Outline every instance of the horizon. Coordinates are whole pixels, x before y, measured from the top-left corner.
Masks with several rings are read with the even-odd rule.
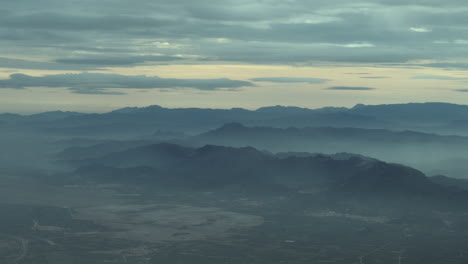
[[[27,116],[32,115],[53,112],[73,112],[85,114],[104,114],[123,109],[130,108],[142,109],[152,107],[158,107],[166,109],[196,109],[219,110],[229,110],[240,109],[250,111],[256,111],[263,108],[281,107],[286,108],[297,108],[311,110],[318,110],[328,108],[338,108],[352,109],[360,105],[367,106],[399,105],[418,104],[443,104],[447,105],[468,106],[468,104],[463,104],[446,102],[432,101],[426,102],[413,102],[401,103],[379,104],[366,104],[358,103],[353,105],[349,107],[345,106],[328,106],[312,108],[313,107],[305,107],[293,105],[266,105],[254,108],[234,107],[221,108],[211,107],[194,107],[190,106],[182,107],[175,107],[165,106],[157,104],[153,104],[140,106],[127,106],[111,108],[105,110],[99,111],[80,111],[57,109],[53,108],[49,110],[34,112],[0,112],[0,114],[10,114]]]

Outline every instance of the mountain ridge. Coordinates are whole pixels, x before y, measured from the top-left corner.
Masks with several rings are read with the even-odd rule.
[[[282,186],[289,189],[317,188],[341,192],[378,194],[386,194],[410,196],[417,195],[451,195],[452,191],[447,188],[432,181],[421,172],[410,167],[381,161],[351,154],[331,155],[318,154],[309,156],[277,154],[260,151],[251,147],[238,148],[210,145],[197,148],[184,147],[174,144],[155,144],[133,148],[96,159],[88,160],[78,166],[78,171],[90,166],[103,166],[112,169],[112,173],[116,173],[116,168],[123,170],[132,170],[132,168],[153,168],[156,179],[171,182],[172,184],[210,189],[223,188],[233,185],[252,186]],[[126,175],[130,179],[139,175]],[[146,175],[150,169],[144,169]]]

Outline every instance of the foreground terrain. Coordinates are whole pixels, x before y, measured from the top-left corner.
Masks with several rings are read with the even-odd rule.
[[[364,201],[360,198],[345,199],[328,197],[313,191],[282,192],[278,195],[244,192],[234,187],[210,191],[202,190],[165,190],[148,186],[125,184],[97,184],[84,181],[80,184],[68,185],[55,184],[50,177],[46,183],[27,177],[5,177],[1,178],[1,201],[0,258],[3,263],[42,263],[46,264],[91,263],[312,263],[402,263],[466,263],[468,256],[467,212],[462,210],[432,210],[427,206],[418,208],[417,203],[398,206],[384,201]]]

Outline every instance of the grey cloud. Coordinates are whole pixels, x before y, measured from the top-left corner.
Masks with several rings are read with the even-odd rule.
[[[56,62],[68,64],[75,64],[96,65],[130,65],[147,62],[166,62],[171,61],[182,60],[182,57],[170,56],[130,56],[126,57],[98,57],[76,58],[67,58],[57,59]]]
[[[79,66],[79,67],[72,65],[66,65],[58,63],[52,62],[31,61],[29,60],[15,59],[0,57],[0,68],[24,69],[50,70],[81,70],[86,69],[90,70],[97,69],[94,67],[87,67]]]
[[[467,69],[468,67],[468,63],[453,63],[442,62],[438,63],[432,63],[420,65],[426,67],[444,68],[456,68]]]
[[[462,78],[449,76],[431,75],[421,75],[417,76],[414,76],[410,79],[424,79],[441,80],[459,80],[464,78]]]
[[[85,46],[63,45],[58,45],[51,44],[47,45],[43,45],[43,47],[59,49],[62,49],[68,51],[75,51],[97,53],[99,54],[112,53],[116,54],[123,53],[125,54],[130,53],[133,51],[130,47],[121,48],[115,47],[107,47]],[[61,60],[59,59],[61,58],[57,59],[55,60]],[[74,58],[77,59],[79,58]]]
[[[362,48],[350,50],[349,48],[336,46],[330,46],[326,44],[302,43],[255,42],[250,42],[236,41],[238,42],[228,43],[222,46],[210,45],[210,42],[200,46],[199,52],[206,57],[212,57],[213,60],[258,63],[269,64],[286,63],[290,64],[314,61],[349,62],[360,63],[404,63],[414,59],[422,59],[426,55],[421,51],[414,51],[406,49],[398,50],[394,50],[382,48]]]
[[[77,94],[94,95],[126,95],[127,93],[116,91],[111,91],[108,89],[89,89],[73,88],[69,88],[70,91]]]
[[[329,87],[325,89],[330,90],[336,90],[353,91],[363,91],[370,90],[374,90],[377,88],[363,87],[357,87],[339,86],[335,86],[333,87]]]
[[[59,30],[89,30],[93,31],[102,30],[118,30],[141,27],[146,28],[167,25],[169,21],[160,20],[150,17],[144,17],[121,15],[92,15],[66,14],[51,12],[40,12],[36,13],[21,15],[14,15],[2,16],[0,19],[0,24],[6,27],[11,28]]]
[[[258,78],[254,78],[250,80],[252,81],[265,82],[286,83],[312,83],[319,84],[324,83],[329,81],[329,79],[317,78],[297,77],[260,77]]]
[[[219,79],[179,79],[142,76],[129,76],[113,74],[84,73],[78,74],[68,74],[48,75],[40,77],[36,77],[23,74],[12,74],[9,79],[0,80],[0,88],[14,88],[19,89],[33,87],[46,87],[67,88],[76,93],[109,94],[111,91],[113,95],[116,92],[107,90],[108,88],[143,89],[157,89],[180,88],[192,88],[200,90],[219,90],[223,89],[234,90],[242,87],[253,86],[251,82],[223,78]]]
[[[462,45],[454,46],[453,42],[464,36],[468,27],[467,11],[463,8],[464,2],[458,0],[438,1],[369,0],[358,3],[342,0],[331,1],[319,0],[312,1],[304,0],[281,1],[277,0],[253,1],[218,0],[195,1],[189,0],[168,0],[156,1],[144,0],[126,1],[116,0],[112,2],[84,0],[68,5],[63,5],[57,0],[34,1],[30,0],[20,0],[3,3],[0,19],[0,50],[14,45],[18,47],[13,55],[21,55],[28,51],[46,55],[59,62],[86,65],[130,65],[143,62],[137,58],[138,51],[151,50],[147,53],[168,56],[176,54],[191,54],[209,58],[213,61],[235,61],[252,63],[283,64],[306,63],[310,61],[348,62],[357,63],[405,63],[412,60],[424,60],[445,61],[466,56],[468,47]],[[97,50],[88,58],[67,58],[66,52],[74,51],[70,46],[89,48],[101,46],[103,50]],[[157,41],[170,43],[177,52],[167,52],[167,48],[150,44]],[[412,32],[409,28],[428,28],[428,32]],[[206,41],[223,37],[227,42]],[[56,49],[43,49],[44,45],[56,45]],[[111,55],[104,50],[120,50]],[[185,44],[184,48],[174,48],[179,44]],[[445,67],[434,63],[431,67]],[[441,40],[449,43],[438,44]],[[160,60],[147,60],[156,63]]]
[[[429,25],[435,28],[447,27],[462,26],[466,27],[468,23],[468,15],[466,10],[456,8],[451,10],[440,9],[436,11],[428,12],[421,12],[413,13],[413,15],[407,18],[413,23],[416,24],[425,25]]]
[[[390,77],[378,76],[370,76],[368,77],[361,77],[359,78],[368,79],[386,79]]]
[[[357,75],[367,75],[371,73],[367,73],[365,72],[363,73],[346,73],[344,74]]]
[[[198,37],[228,37],[239,40],[250,41],[275,42],[296,43],[321,43],[342,44],[368,42],[386,45],[418,44],[437,39],[435,34],[441,34],[445,37],[448,34],[460,33],[460,31],[450,32],[443,30],[429,34],[416,34],[408,29],[414,25],[410,23],[396,27],[387,20],[380,20],[377,13],[360,13],[350,12],[337,15],[335,20],[321,23],[308,23],[307,20],[303,22],[290,23],[286,21],[272,21],[263,27],[250,27],[244,24],[216,23],[210,23],[205,21],[191,25],[186,25],[174,28],[172,31],[184,36],[190,32],[195,32]],[[395,15],[400,11],[396,10]],[[398,20],[394,23],[401,23]]]
[[[244,8],[240,5],[230,5],[232,6],[224,5],[212,5],[214,4],[206,5],[201,5],[198,3],[186,6],[186,10],[190,15],[196,18],[206,20],[212,20],[217,21],[221,20],[234,21],[259,21],[259,16],[264,18],[265,14],[268,14],[268,12],[260,13],[256,9],[252,8]],[[251,4],[254,4],[253,0]]]

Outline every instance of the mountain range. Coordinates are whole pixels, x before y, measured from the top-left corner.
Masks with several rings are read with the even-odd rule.
[[[381,128],[397,130],[409,129],[430,132],[435,132],[465,135],[468,119],[468,106],[443,103],[412,103],[408,104],[378,105],[357,105],[351,108],[339,108],[329,107],[317,109],[277,106],[265,107],[254,110],[248,110],[239,108],[225,109],[179,108],[170,109],[159,106],[152,106],[141,108],[123,108],[111,112],[99,114],[89,114],[70,112],[49,112],[27,116],[12,114],[4,114],[0,115],[2,126],[11,125],[22,126],[49,133],[70,135],[123,134],[145,134],[160,130],[168,130],[194,134],[218,127],[226,123],[239,122],[248,125],[282,127],[328,126],[337,127]]]
[[[468,168],[464,162],[460,162],[460,158],[468,156],[468,137],[462,136],[449,136],[408,130],[402,131],[396,131],[385,129],[376,129],[345,127],[309,127],[299,128],[295,127],[283,128],[278,128],[262,126],[247,126],[237,123],[231,123],[191,138],[200,144],[210,144],[231,146],[235,147],[250,146],[275,152],[282,152],[286,151],[326,153],[330,154],[338,152],[351,152],[373,157],[387,161],[404,164],[415,167],[431,174],[448,174],[459,177],[466,177],[465,173]]]
[[[108,154],[98,158],[81,159],[84,157],[71,158],[67,162],[76,168],[75,175],[91,181],[120,183],[141,184],[155,188],[184,188],[206,190],[217,190],[225,188],[237,187],[258,193],[281,191],[286,192],[336,193],[363,196],[376,195],[380,197],[392,196],[398,199],[405,197],[420,197],[446,199],[465,198],[465,193],[460,189],[438,183],[417,170],[406,166],[385,162],[355,154],[341,153],[332,155],[301,153],[287,153],[275,154],[250,147],[237,148],[221,146],[209,145],[198,148],[185,147],[167,143],[161,143],[136,147]]]

